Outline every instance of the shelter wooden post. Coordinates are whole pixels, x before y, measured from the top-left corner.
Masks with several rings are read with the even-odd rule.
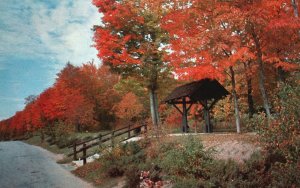
[[[212,132],[210,122],[209,108],[208,107],[207,100],[204,100],[203,105],[202,103],[203,107],[203,113],[205,122],[204,131],[204,132],[209,133],[211,133]]]
[[[182,128],[183,132],[187,133],[188,131],[188,127],[187,114],[186,99],[184,96],[182,99],[183,108],[182,115],[182,126],[183,126]]]

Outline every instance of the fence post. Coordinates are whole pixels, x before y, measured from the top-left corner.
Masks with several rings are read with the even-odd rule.
[[[73,147],[73,160],[77,160],[77,155],[76,146],[76,142],[74,142]]]
[[[99,134],[99,147],[101,147],[102,141],[102,134]]]
[[[113,148],[114,146],[114,130],[111,134],[111,144]]]
[[[84,166],[87,162],[86,151],[86,145],[84,142],[83,147],[83,164]]]
[[[129,124],[128,129],[128,137],[129,139],[131,135],[130,134],[130,128],[131,126]]]

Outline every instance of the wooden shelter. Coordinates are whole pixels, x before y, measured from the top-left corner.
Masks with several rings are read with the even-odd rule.
[[[203,110],[205,125],[204,131],[209,133],[212,132],[212,127],[210,121],[209,112],[216,102],[224,97],[230,93],[216,80],[207,79],[203,79],[198,81],[193,82],[180,86],[174,89],[168,97],[164,101],[165,103],[173,105],[182,115],[182,128],[183,132],[188,132],[189,128],[187,118],[188,112],[193,104],[199,103],[203,106]],[[182,110],[176,105],[182,104]]]

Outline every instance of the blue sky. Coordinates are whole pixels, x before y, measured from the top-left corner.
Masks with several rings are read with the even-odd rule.
[[[68,61],[75,65],[79,65],[88,61],[95,60],[98,64],[97,51],[91,46],[93,43],[92,38],[93,34],[91,30],[93,25],[100,24],[101,19],[96,7],[91,4],[91,0],[0,0],[0,120],[13,116],[15,112],[24,109],[24,98],[30,95],[37,95],[54,83],[56,75],[66,63]]]

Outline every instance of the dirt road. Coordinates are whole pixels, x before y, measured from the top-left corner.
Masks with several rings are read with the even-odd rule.
[[[71,173],[55,162],[55,159],[53,154],[45,150],[38,147],[26,144],[22,142],[14,141],[9,142],[0,142],[0,187],[3,188],[92,188],[92,186],[71,174]]]

